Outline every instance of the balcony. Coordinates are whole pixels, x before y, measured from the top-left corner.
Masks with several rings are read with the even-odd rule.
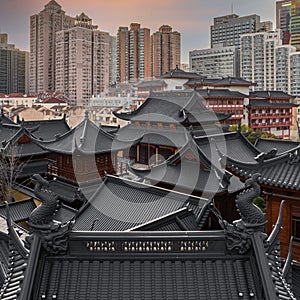
[[[293,124],[290,122],[270,122],[268,123],[253,123],[249,126],[252,128],[274,128],[282,126],[290,126]]]
[[[293,115],[290,113],[260,113],[256,114],[250,114],[250,118],[253,119],[265,118],[270,117],[283,118],[290,117]]]

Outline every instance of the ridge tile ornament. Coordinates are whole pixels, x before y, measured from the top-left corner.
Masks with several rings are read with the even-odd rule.
[[[30,227],[30,231],[31,235],[25,239],[29,248],[32,243],[35,234],[41,238],[41,242],[44,247],[49,253],[56,254],[67,250],[68,233],[73,223],[73,219],[63,224],[53,221],[56,212],[58,208],[58,203],[57,196],[54,192],[49,189],[49,182],[37,174],[32,176],[32,180],[35,185],[34,192],[37,197],[41,200],[42,204],[33,210],[29,218],[28,223]]]

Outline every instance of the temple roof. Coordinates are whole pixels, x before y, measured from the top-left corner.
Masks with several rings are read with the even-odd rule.
[[[300,143],[298,142],[286,140],[272,139],[268,139],[258,138],[255,143],[255,147],[261,151],[266,153],[275,148],[277,149],[277,155],[291,150],[296,148],[300,146]]]
[[[11,124],[4,124],[0,123],[0,141],[1,145],[0,146],[1,150],[4,155],[9,156],[13,155],[19,157],[30,157],[47,153],[48,152],[41,148],[38,144],[33,141],[33,136],[26,128]]]
[[[248,87],[256,85],[257,84],[237,77],[230,77],[219,79],[221,78],[211,78],[203,77],[201,78],[194,78],[189,80],[186,84],[187,85],[192,87],[193,86],[200,83],[205,86],[214,86],[218,87],[218,86],[222,87],[227,86],[244,86]]]
[[[245,162],[245,163],[227,157],[226,165],[232,172],[239,175],[244,178],[249,178],[252,174],[256,173],[260,173],[261,175],[259,182],[264,185],[269,186],[273,186],[287,189],[292,190],[300,190],[300,148],[295,148],[297,149],[286,153],[272,158],[268,158],[264,159],[264,153],[261,154],[260,159],[258,156],[257,162],[250,164]]]
[[[248,96],[244,94],[237,91],[231,91],[227,89],[200,89],[196,91],[202,96],[205,97],[211,97],[215,98],[220,97],[239,98],[243,99],[248,97]]]
[[[165,128],[163,129],[152,126],[151,128],[141,127],[136,127],[131,124],[123,127],[117,132],[116,136],[116,140],[119,142],[130,143],[134,144],[135,143],[141,143],[154,145],[167,146],[171,147],[178,148],[182,147],[187,141],[186,132],[186,128],[179,128],[176,130]]]
[[[17,124],[10,119],[10,118],[5,115],[3,109],[1,109],[1,111],[0,120],[1,124],[8,124],[15,125]]]
[[[239,77],[227,77],[215,81],[214,86],[233,86],[237,85],[242,86],[252,86],[257,84]]]
[[[67,261],[66,259],[59,264],[56,257],[46,257],[40,280],[42,285],[38,287],[38,293],[35,299],[43,299],[43,295],[53,297],[54,294],[57,299],[91,299],[98,297],[102,299],[205,299],[239,299],[239,294],[243,293],[249,299],[259,299],[255,281],[255,269],[251,263],[251,258],[238,257],[234,259],[226,256],[222,253],[215,254],[208,257],[204,254],[190,254],[185,258],[179,254],[175,255],[170,256],[162,260],[162,255],[157,256],[146,254],[142,257],[138,255],[123,257],[116,257],[112,259],[101,254],[96,256],[89,254],[84,261],[73,255]],[[130,241],[130,237],[126,237],[125,241]],[[250,292],[257,296],[251,297]],[[216,234],[214,238],[219,238]],[[92,279],[87,280],[87,276]]]
[[[297,299],[300,299],[300,264],[297,262],[293,262],[292,267],[291,274],[292,272],[292,282],[291,282],[294,294]]]
[[[239,202],[247,203],[247,208],[239,221],[231,224],[222,219],[213,202],[204,199],[133,182],[109,175],[82,210],[80,215],[72,222],[67,221],[61,224],[50,220],[48,224],[38,223],[31,223],[31,235],[26,241],[26,249],[13,227],[8,209],[7,218],[9,245],[9,263],[4,283],[0,292],[1,299],[35,300],[40,299],[169,299],[251,299],[260,300],[295,299],[292,288],[286,281],[291,262],[291,245],[288,257],[283,267],[279,254],[279,236],[282,226],[283,202],[281,205],[278,219],[270,235],[264,233],[262,223],[257,223],[257,215],[263,216],[263,212],[247,213],[250,208],[255,208],[251,202],[255,197],[250,188],[237,195]],[[194,230],[198,218],[190,208],[189,203],[198,203],[197,207],[200,218],[208,207],[213,210],[222,230]],[[83,216],[88,228],[75,228]],[[42,193],[44,205],[47,201],[48,193]],[[38,212],[47,218],[46,209]],[[49,184],[45,180],[38,184]],[[252,180],[252,187],[258,182]]]
[[[148,87],[146,88],[153,86],[166,86],[166,84],[164,80],[153,80],[149,81],[142,81],[136,84],[135,86],[139,88],[144,87]]]
[[[22,221],[27,220],[31,212],[36,208],[36,204],[35,204],[33,199],[31,197],[30,199],[13,202],[8,204],[9,206],[11,218],[13,222],[17,223]],[[7,214],[6,207],[5,203],[4,205],[0,205],[0,215],[6,218]]]
[[[228,251],[226,241],[226,235],[223,231],[173,232],[140,232],[72,232],[69,236],[69,248],[66,254],[47,255],[41,256],[46,251],[41,250],[39,262],[44,261],[40,268],[35,270],[32,282],[33,300],[38,299],[90,299],[100,297],[104,299],[203,299],[266,299],[270,300],[283,299],[295,299],[290,288],[280,274],[283,270],[275,261],[276,253],[266,256],[262,238],[259,234],[252,234],[250,247],[252,251],[238,254]]]
[[[70,128],[66,121],[65,116],[64,117],[60,119],[42,120],[37,120],[27,121],[18,119],[17,122],[22,126],[28,130],[32,135],[38,139],[45,141],[54,140],[56,135],[62,135],[66,133],[70,130]]]
[[[22,292],[21,288],[24,282],[24,275],[26,271],[29,255],[29,250],[25,248],[24,243],[20,238],[13,225],[8,206],[8,204],[6,204],[7,207],[6,218],[8,230],[9,242],[9,262],[7,271],[5,275],[5,279],[0,292],[0,298],[4,300],[13,299],[19,299],[20,295]]]
[[[249,99],[261,98],[264,99],[278,98],[285,99],[291,99],[295,98],[294,96],[290,95],[289,94],[282,91],[252,91],[254,92],[249,92]]]
[[[246,179],[256,173],[260,173],[259,183],[266,185],[279,187],[294,190],[300,190],[300,177],[298,176],[300,171],[300,145],[294,147],[294,142],[291,149],[291,141],[284,145],[285,141],[263,141],[265,149],[267,150],[266,143],[272,143],[272,147],[266,151],[262,151],[252,144],[239,132],[233,132],[205,137],[194,137],[195,141],[203,153],[208,159],[221,160],[222,165],[226,166],[227,169],[234,174]],[[276,145],[278,144],[281,152],[277,154]],[[217,149],[217,154],[213,155],[213,149]]]
[[[273,103],[267,100],[252,100],[250,99],[248,106],[251,107],[279,107],[288,108],[297,107],[298,105],[293,103],[287,102],[282,102],[278,103],[278,102]]]
[[[139,225],[129,230],[130,231],[193,231],[200,230],[199,222],[196,221],[196,216],[195,211],[186,207],[181,208],[174,212],[161,217],[161,218]],[[206,219],[205,221],[203,217],[203,223],[205,223]]]
[[[187,193],[194,193],[192,192],[203,193],[204,197],[208,198],[212,197],[216,194],[227,192],[235,192],[243,188],[244,185],[239,181],[239,179],[226,171],[218,168],[211,163],[201,152],[193,140],[190,139],[178,152],[160,164],[152,167],[148,170],[142,170],[134,169],[134,165],[130,168],[136,175],[148,180],[153,184],[157,185],[167,185],[172,186],[172,189]]]
[[[247,140],[241,132],[237,131],[238,132],[230,132],[223,134],[219,134],[207,136],[195,136],[194,139],[200,149],[206,156],[210,161],[212,157],[212,150],[217,149],[227,156],[241,162],[256,163],[255,157],[261,153],[256,147]]]
[[[172,123],[198,123],[203,124],[208,123],[212,123],[225,120],[233,114],[227,114],[215,112],[206,107],[205,101],[200,94],[195,91],[173,92],[152,92],[143,104],[136,109],[135,111],[127,113],[113,113],[120,118],[129,121],[134,121]]]
[[[113,134],[117,133],[120,128],[120,126],[106,125],[102,125],[102,124],[100,125],[103,130],[111,134]]]
[[[78,231],[84,230],[87,231],[91,230],[112,231],[123,231],[173,212],[184,206],[185,202],[189,200],[197,201],[199,206],[203,206],[208,201],[202,198],[191,196],[128,180],[109,175],[107,175],[102,184],[82,210],[76,219],[73,230]]]
[[[48,151],[65,154],[73,154],[75,150],[81,152],[85,154],[97,154],[111,152],[113,146],[114,136],[104,130],[100,127],[96,126],[93,122],[89,120],[87,114],[82,122],[81,122],[75,127],[62,135],[57,135],[56,140],[50,141],[38,141],[38,144],[43,148]],[[117,149],[114,146],[114,150],[120,150],[123,147],[121,146]]]
[[[198,78],[202,78],[202,76],[196,73],[191,72],[187,72],[178,68],[178,66],[176,66],[176,68],[171,70],[171,71],[165,73],[160,76],[157,76],[157,78],[162,79],[167,79],[171,78],[172,79],[187,79]]]
[[[12,137],[16,135],[17,132],[20,131],[21,127],[16,124],[5,124],[1,122],[0,123],[0,140],[1,142],[5,141],[6,142],[13,138]]]

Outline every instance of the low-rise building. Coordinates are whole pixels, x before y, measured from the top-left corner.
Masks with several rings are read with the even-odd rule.
[[[37,97],[35,96],[30,96],[18,93],[13,93],[11,94],[0,94],[0,102],[1,106],[18,106],[31,107],[36,103]]]
[[[137,97],[133,97],[129,94],[125,96],[118,95],[120,96],[92,96],[92,98],[90,98],[90,107],[96,108],[97,107],[123,107],[129,109],[132,104],[136,101],[137,101]]]
[[[260,129],[268,132],[280,138],[291,139],[291,132],[295,123],[293,115],[293,108],[297,106],[297,104],[294,104],[294,97],[286,93],[277,91],[262,91],[260,92],[250,92],[249,99],[248,111],[249,117],[248,124],[250,128],[256,129]]]

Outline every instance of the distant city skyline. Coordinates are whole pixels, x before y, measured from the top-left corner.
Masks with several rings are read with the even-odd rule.
[[[174,30],[181,33],[181,43],[182,47],[181,62],[188,63],[188,57],[189,51],[197,49],[210,48],[210,27],[213,23],[213,18],[219,16],[230,14],[232,11],[240,16],[256,14],[261,16],[261,21],[272,21],[275,28],[275,0],[254,0],[250,1],[244,0],[214,0],[210,1],[196,0],[181,1],[177,0],[167,0],[163,1],[153,0],[149,2],[138,0],[119,1],[121,0],[110,1],[88,0],[89,1],[79,0],[75,1],[69,0],[57,0],[67,15],[75,16],[83,12],[93,19],[93,23],[99,25],[100,30],[108,32],[112,35],[116,35],[119,26],[129,26],[131,22],[135,22],[139,23],[146,28],[150,28],[151,34],[157,31],[160,26],[164,24],[170,25]],[[1,2],[0,19],[0,32],[9,34],[9,43],[14,43],[18,49],[29,51],[29,22],[30,16],[40,12],[49,1],[47,0],[28,0],[24,1],[18,0],[5,0]]]

